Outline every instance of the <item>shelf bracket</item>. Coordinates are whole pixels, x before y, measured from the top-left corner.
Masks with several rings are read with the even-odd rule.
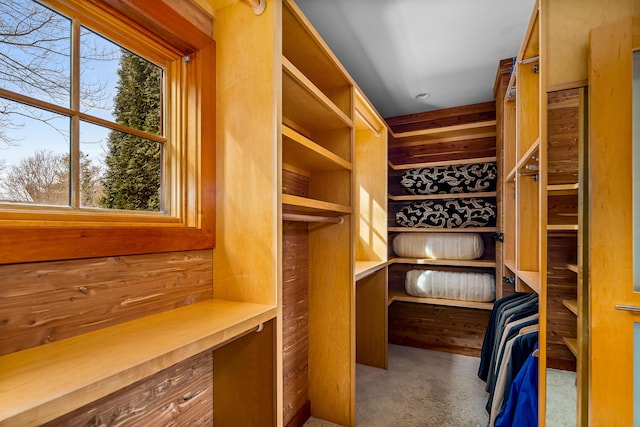
[[[496,232],[492,233],[492,236],[495,241],[502,242],[504,241],[504,234],[501,232]]]
[[[508,276],[503,278],[504,282],[508,284],[512,284],[515,285],[516,281],[515,277],[513,276]]]

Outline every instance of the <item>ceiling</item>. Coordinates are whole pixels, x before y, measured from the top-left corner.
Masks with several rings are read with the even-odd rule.
[[[516,56],[528,26],[535,0],[296,0],[296,2],[378,111],[384,118],[484,102],[493,100],[493,88],[499,60]],[[429,94],[428,98],[421,100],[415,98],[420,92]]]

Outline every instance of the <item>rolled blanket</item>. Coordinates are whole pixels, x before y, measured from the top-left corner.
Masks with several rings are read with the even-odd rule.
[[[458,228],[490,226],[495,223],[496,211],[496,205],[488,200],[479,198],[471,198],[469,199],[448,199],[413,202],[402,207],[395,215],[396,223],[401,226],[423,228]]]
[[[460,272],[441,271],[431,270],[411,270],[406,273],[405,289],[408,294],[417,297],[423,297],[447,299],[478,302],[492,302],[495,298],[495,279],[493,275],[488,273]]]
[[[484,243],[480,234],[476,233],[400,233],[394,237],[392,242],[393,252],[398,256],[412,258],[423,258],[457,260],[472,260],[482,257],[484,249]]]
[[[491,191],[495,191],[497,178],[497,170],[495,161],[485,163],[461,164],[408,169],[403,174],[401,180],[401,184],[409,193],[419,195],[463,193]]]

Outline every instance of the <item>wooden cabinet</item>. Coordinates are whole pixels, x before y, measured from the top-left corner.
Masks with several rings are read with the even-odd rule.
[[[282,339],[283,425],[300,425],[309,415],[345,426],[355,425],[356,290],[354,283],[354,212],[354,178],[356,159],[356,97],[352,80],[292,0],[282,2],[282,123],[279,127],[282,141],[281,157],[282,175],[281,195],[283,227],[282,241],[284,253],[293,255],[282,260],[283,276],[283,334]],[[364,159],[360,182],[365,183],[367,163]],[[370,258],[384,266],[384,259]]]

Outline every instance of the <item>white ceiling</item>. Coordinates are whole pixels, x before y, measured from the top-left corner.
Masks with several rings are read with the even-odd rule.
[[[489,101],[493,100],[493,87],[499,60],[516,56],[527,28],[535,0],[295,0],[298,5],[383,117],[389,117]],[[431,94],[425,101],[416,100],[415,96],[423,92]]]

